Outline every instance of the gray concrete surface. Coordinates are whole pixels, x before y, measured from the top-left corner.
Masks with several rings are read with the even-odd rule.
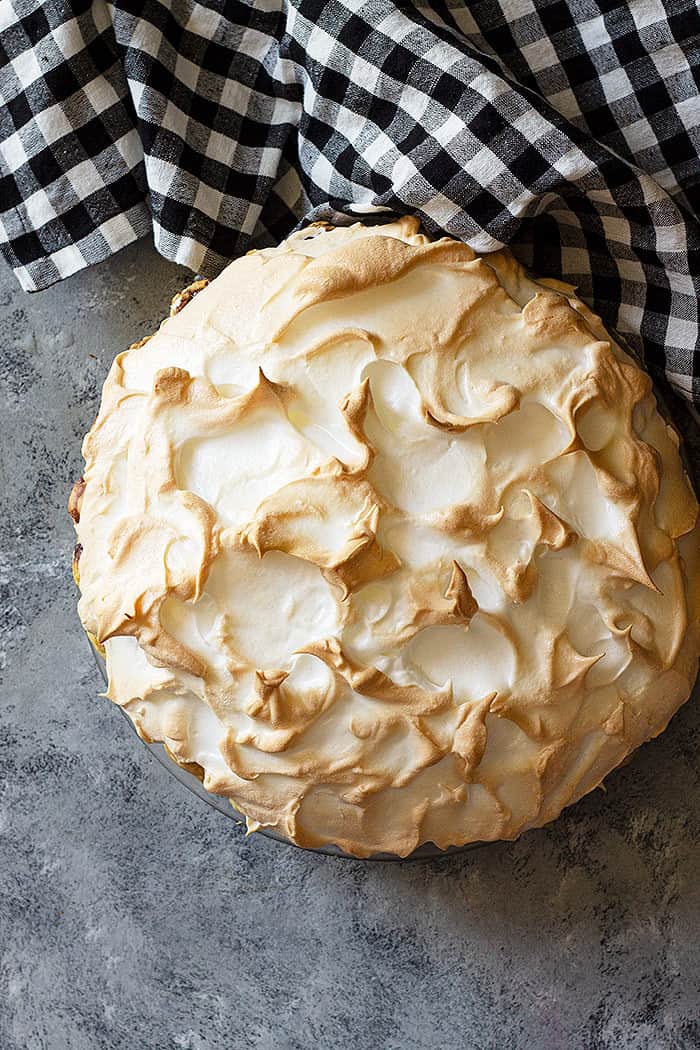
[[[0,637],[0,1050],[93,1050],[97,1048],[211,1050],[408,1050],[419,1049],[653,1050],[700,1047],[700,892],[698,839],[700,806],[700,702],[685,706],[666,733],[610,779],[607,793],[597,792],[547,829],[464,856],[410,865],[363,864],[307,854],[254,836],[246,841],[234,824],[185,791],[136,740],[120,713],[97,694],[101,685],[74,612],[76,598],[69,567],[73,531],[64,509],[71,481],[81,472],[80,440],[95,414],[100,386],[114,353],[151,328],[186,275],[142,244],[33,298],[21,292],[7,269],[0,270],[0,390],[1,394]]]

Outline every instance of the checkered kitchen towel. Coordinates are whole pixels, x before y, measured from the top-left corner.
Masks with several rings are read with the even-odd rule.
[[[508,242],[537,273],[568,279],[683,395],[700,402],[698,291],[700,287],[700,13],[694,0],[499,0],[407,4],[378,0],[0,0],[0,236],[4,253],[28,291],[44,287],[151,231],[160,252],[208,276],[217,273],[234,255],[281,238],[303,217],[323,209],[416,213],[431,232],[443,230],[486,252]]]

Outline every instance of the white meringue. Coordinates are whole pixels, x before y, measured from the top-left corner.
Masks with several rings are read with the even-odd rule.
[[[332,843],[359,857],[383,850],[405,855],[427,840],[441,847],[516,836],[549,820],[596,785],[638,745],[661,731],[693,687],[700,644],[697,504],[681,465],[677,437],[657,412],[650,382],[565,284],[532,281],[507,251],[481,257],[452,239],[429,241],[411,218],[380,226],[314,227],[233,263],[213,283],[184,292],[158,334],[117,357],[105,383],[100,413],[84,444],[85,474],[72,500],[79,545],[80,616],[86,629],[106,649],[110,697],[127,711],[143,738],[163,741],[176,760],[198,771],[208,789],[228,796],[253,828],[271,827],[304,847]]]

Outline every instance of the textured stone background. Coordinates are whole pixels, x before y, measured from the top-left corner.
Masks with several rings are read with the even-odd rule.
[[[136,740],[119,711],[97,695],[100,683],[74,611],[76,596],[68,568],[73,532],[64,508],[71,481],[81,473],[80,441],[96,410],[100,386],[114,353],[151,328],[187,275],[142,244],[123,251],[117,258],[33,298],[21,293],[8,270],[0,271],[0,381],[2,433],[0,543],[0,1050],[92,1050],[96,1048],[220,1050],[326,1050],[379,1050],[512,1048],[649,1050],[700,1047],[700,852],[698,848],[700,696],[683,709],[666,733],[556,824],[519,841],[440,861],[400,865],[358,863],[316,856],[256,837],[246,841],[235,825],[183,789]]]

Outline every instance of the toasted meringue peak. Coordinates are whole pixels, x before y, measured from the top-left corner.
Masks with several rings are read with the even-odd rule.
[[[442,847],[515,836],[552,818],[595,786],[637,746],[661,731],[692,690],[700,646],[699,511],[679,457],[677,437],[658,412],[649,381],[566,284],[532,280],[506,250],[482,257],[452,239],[430,240],[406,217],[382,226],[312,227],[233,263],[214,282],[196,282],[178,296],[159,331],[117,357],[106,381],[99,415],[84,443],[85,471],[71,498],[82,624],[107,656],[110,697],[127,711],[143,738],[162,741],[172,756],[245,813],[250,828],[271,827],[305,847],[333,843],[360,857],[384,850],[405,856],[425,840]]]

